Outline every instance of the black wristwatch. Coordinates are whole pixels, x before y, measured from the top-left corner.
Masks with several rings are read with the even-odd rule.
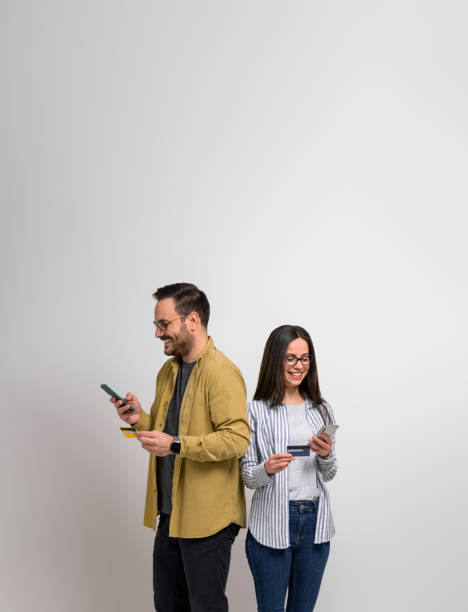
[[[173,453],[178,454],[180,453],[181,447],[181,443],[179,437],[176,435],[173,436],[173,441],[170,446],[170,449]]]

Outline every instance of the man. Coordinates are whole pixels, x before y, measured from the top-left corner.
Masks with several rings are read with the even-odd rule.
[[[164,353],[170,357],[157,375],[155,399],[149,415],[143,411],[137,397],[130,392],[125,396],[131,408],[112,398],[120,417],[137,429],[137,438],[150,455],[144,524],[155,529],[158,513],[160,518],[155,539],[153,558],[153,579],[155,608],[159,612],[223,612],[229,610],[225,593],[232,544],[241,526],[245,526],[245,502],[238,461],[247,451],[250,435],[246,406],[245,383],[239,370],[224,354],[217,350],[207,332],[210,308],[206,295],[191,283],[177,283],[160,288],[152,295],[157,301],[154,314],[157,337],[164,342]]]

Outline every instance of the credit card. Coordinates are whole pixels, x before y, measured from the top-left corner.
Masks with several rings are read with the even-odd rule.
[[[310,456],[310,447],[307,445],[292,445],[287,447],[287,452],[295,457]]]
[[[135,432],[136,430],[136,428],[132,427],[120,427],[120,429],[124,436],[128,438],[136,438]]]

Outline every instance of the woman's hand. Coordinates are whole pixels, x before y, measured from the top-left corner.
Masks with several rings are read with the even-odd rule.
[[[278,453],[270,456],[270,457],[264,464],[267,474],[271,475],[279,472],[283,470],[288,466],[291,461],[295,459],[291,454],[287,453]]]
[[[322,458],[326,458],[332,451],[332,441],[330,437],[325,434],[321,434],[320,437],[314,436],[307,441],[312,451],[319,455]]]

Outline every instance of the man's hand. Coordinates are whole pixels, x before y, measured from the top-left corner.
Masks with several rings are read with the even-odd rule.
[[[332,449],[332,441],[330,437],[325,434],[321,434],[320,437],[314,436],[307,441],[312,451],[318,454],[322,458],[326,458],[331,453]]]
[[[267,474],[271,475],[279,472],[283,470],[288,466],[291,461],[295,459],[291,454],[287,453],[278,453],[271,455],[269,459],[265,461],[264,466]]]
[[[136,431],[136,435],[142,445],[142,447],[153,455],[162,457],[172,453],[170,446],[174,440],[173,436],[167,434],[159,431]]]
[[[110,398],[110,402],[114,404],[117,410],[119,417],[125,422],[130,425],[132,425],[139,421],[141,416],[142,410],[140,403],[137,397],[130,392],[126,394],[125,399],[130,406],[134,408],[134,411],[130,412],[128,405],[123,404],[123,402],[112,397]]]

